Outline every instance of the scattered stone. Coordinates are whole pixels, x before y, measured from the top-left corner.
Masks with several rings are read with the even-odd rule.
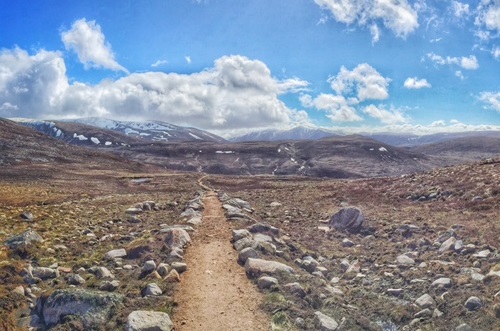
[[[262,273],[266,273],[272,275],[279,272],[294,273],[294,271],[291,267],[279,262],[252,258],[248,258],[245,265],[245,269],[247,274],[251,276],[254,275],[258,275]]]
[[[350,232],[355,233],[359,232],[365,220],[363,213],[360,209],[353,207],[347,207],[349,208],[344,208],[332,216],[330,220],[329,225],[337,230],[342,231],[346,231]]]
[[[258,252],[254,249],[250,247],[246,247],[239,252],[238,257],[238,261],[244,264],[248,258],[258,258],[259,256]]]
[[[131,215],[135,215],[139,214],[143,212],[143,209],[142,208],[132,207],[127,209],[126,209],[125,213]]]
[[[397,289],[389,289],[388,288],[387,293],[394,296],[400,296],[402,294],[403,290],[404,289],[399,288]]]
[[[33,268],[32,273],[33,277],[39,278],[43,280],[49,279],[52,278],[56,278],[60,275],[58,270],[57,269],[42,267],[35,267],[37,268]]]
[[[431,317],[433,313],[432,312],[429,308],[426,308],[418,312],[413,316],[416,318],[422,318]]]
[[[279,282],[278,281],[276,278],[268,276],[263,276],[258,279],[257,284],[258,288],[262,289],[266,289],[270,288],[274,285],[278,285]]]
[[[11,249],[15,250],[22,247],[25,247],[31,244],[36,242],[40,242],[40,243],[44,241],[42,237],[35,232],[34,230],[30,229],[18,235],[9,238],[3,243]]]
[[[403,254],[404,255],[399,255],[396,259],[396,264],[397,262],[399,266],[403,266],[407,267],[412,266],[415,264],[415,260]]]
[[[112,260],[116,258],[123,258],[127,256],[127,253],[125,249],[121,248],[122,249],[118,249],[112,250],[110,251],[105,254],[105,259],[110,260]]]
[[[166,281],[168,283],[176,282],[180,282],[181,281],[179,273],[174,269],[172,269],[167,275],[166,277],[165,275],[164,281]]]
[[[93,267],[89,269],[89,271],[95,274],[96,278],[100,279],[109,278],[114,278],[114,275],[105,267]]]
[[[55,290],[45,301],[41,310],[41,314],[45,323],[49,328],[60,322],[62,317],[70,315],[75,315],[81,318],[85,330],[97,329],[102,329],[113,314],[122,306],[123,296],[119,294],[75,288]]]
[[[169,265],[165,263],[160,263],[157,267],[157,269],[156,270],[161,277],[165,277],[168,274],[169,270]]]
[[[159,286],[155,283],[149,283],[143,291],[143,296],[155,296],[162,295],[162,291]]]
[[[457,241],[455,237],[452,236],[442,243],[439,249],[437,250],[441,253],[446,252],[444,251],[452,250]]]
[[[128,316],[127,320],[126,331],[169,331],[173,330],[174,326],[168,314],[162,312],[148,311],[132,311]]]
[[[483,305],[482,301],[477,297],[473,296],[472,296],[468,298],[465,304],[465,306],[468,310],[473,311],[471,310],[476,310],[480,309]]]
[[[273,235],[274,236],[279,237],[280,231],[279,229],[273,226],[267,224],[261,223],[257,223],[248,227],[248,230],[252,233],[269,233]]]
[[[33,221],[33,214],[30,212],[23,212],[20,216],[20,218],[24,220],[25,221],[29,221],[27,222]]]
[[[342,247],[350,247],[354,246],[354,242],[353,242],[349,239],[348,238],[344,238],[341,243]]]
[[[23,286],[21,285],[19,286],[18,286],[11,291],[14,293],[16,293],[22,296],[25,296],[25,290]]]
[[[438,309],[436,307],[433,311],[432,316],[434,318],[438,318],[444,315],[445,314]]]
[[[282,206],[282,204],[278,202],[274,201],[272,202],[271,202],[269,206],[272,208],[274,208]]]
[[[491,252],[489,249],[485,249],[487,250],[483,250],[475,254],[473,254],[473,257],[480,258],[486,258],[490,256]]]
[[[105,281],[100,284],[99,289],[99,290],[104,291],[112,292],[116,290],[119,287],[120,283],[118,280],[114,280],[112,281]]]
[[[464,323],[460,325],[455,328],[455,331],[474,331],[474,329],[467,324],[465,323]]]
[[[290,292],[291,293],[301,298],[304,298],[306,295],[306,293],[302,286],[297,282],[292,282],[294,283],[290,283],[283,285],[283,288]]]
[[[75,285],[75,286],[79,285],[83,285],[86,282],[84,278],[77,274],[74,274],[67,277],[67,282],[71,285]]]
[[[416,299],[415,303],[420,307],[423,309],[432,307],[436,304],[433,298],[428,294],[425,294]]]
[[[252,239],[248,238],[243,238],[233,243],[233,247],[234,247],[236,251],[240,251],[245,248],[250,247],[255,249],[258,247],[258,243]]]
[[[314,313],[319,324],[320,328],[321,331],[333,331],[337,329],[339,325],[338,324],[334,319],[318,311]]]
[[[177,228],[173,227],[175,228],[170,228],[166,231],[166,235],[165,239],[167,246],[171,249],[177,248],[182,249],[186,246],[191,242],[191,239],[187,231],[181,228]]]
[[[156,264],[153,260],[149,260],[145,262],[142,268],[142,272],[146,273],[154,271],[156,268]]]
[[[187,264],[182,262],[174,262],[172,263],[171,264],[171,268],[175,270],[180,274],[186,271],[187,269]]]
[[[443,277],[434,281],[431,285],[433,287],[443,288],[447,288],[451,286],[451,280],[452,279]]]
[[[253,240],[259,243],[270,243],[273,241],[272,237],[265,234],[260,233],[256,233],[253,237]]]

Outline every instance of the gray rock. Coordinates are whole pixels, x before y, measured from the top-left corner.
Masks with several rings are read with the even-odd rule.
[[[397,289],[389,289],[388,288],[387,293],[394,296],[400,296],[402,294],[403,290],[404,289],[399,288]]]
[[[304,298],[306,295],[306,293],[302,286],[297,282],[292,282],[294,283],[290,283],[283,285],[283,288],[287,290],[289,292],[301,298]]]
[[[93,267],[89,269],[89,271],[95,274],[96,278],[100,279],[109,278],[114,278],[114,275],[105,267]]]
[[[188,233],[188,232],[181,228],[170,228],[166,231],[166,235],[165,239],[167,246],[171,249],[177,248],[182,249],[186,246],[191,242],[191,239]]]
[[[431,317],[433,313],[432,312],[429,308],[426,308],[418,312],[413,316],[416,318],[420,318]]]
[[[198,217],[201,218],[202,216],[202,214],[198,211],[195,210],[191,208],[187,208],[183,213],[181,213],[180,217],[183,218],[189,218],[187,219],[198,218]]]
[[[450,287],[451,285],[451,280],[452,279],[443,277],[434,281],[431,285],[432,287],[445,288]]]
[[[73,274],[73,275],[68,276],[67,281],[70,285],[82,285],[86,282],[84,278],[77,274]]]
[[[131,207],[131,208],[126,209],[125,213],[129,215],[136,215],[142,213],[143,211],[142,207],[140,208],[135,207]]]
[[[258,243],[252,239],[248,238],[243,238],[233,243],[233,247],[234,247],[236,251],[240,251],[245,248],[250,247],[254,248],[255,250],[258,246]]]
[[[401,266],[405,266],[407,267],[412,266],[415,264],[415,260],[414,260],[406,255],[402,254],[404,255],[399,255],[396,259],[396,263]]]
[[[22,296],[25,296],[25,290],[23,286],[21,285],[19,286],[18,286],[11,291],[14,293],[16,293]]]
[[[318,323],[319,323],[320,331],[333,331],[337,329],[339,325],[338,324],[333,318],[322,313],[318,311],[314,313]]]
[[[434,307],[436,303],[435,302],[433,298],[428,294],[425,294],[416,299],[415,303],[421,308],[423,309],[427,308]]]
[[[40,242],[40,243],[44,241],[42,237],[35,232],[34,230],[30,229],[18,235],[13,236],[5,240],[4,244],[9,247],[9,248],[14,250],[18,248],[27,246],[33,243]]]
[[[274,285],[278,285],[279,282],[278,281],[276,278],[268,276],[263,276],[259,278],[257,282],[257,286],[261,289],[267,289],[273,286]]]
[[[455,328],[455,331],[474,331],[474,329],[467,324],[466,323],[462,323],[464,324],[461,324]]]
[[[258,275],[264,273],[271,275],[281,272],[294,273],[294,269],[289,266],[279,262],[273,261],[269,261],[260,259],[248,258],[245,265],[245,269],[247,274],[251,276],[254,275]]]
[[[149,260],[145,262],[142,268],[142,272],[146,272],[145,273],[154,271],[155,269],[156,271],[156,264],[153,260]]]
[[[481,300],[478,297],[472,296],[470,297],[469,297],[465,303],[465,306],[468,310],[472,311],[473,310],[477,310],[481,308],[482,308],[483,304]]]
[[[117,258],[123,258],[127,256],[127,253],[125,249],[121,248],[119,249],[117,249],[109,251],[105,254],[105,259],[110,260]]]
[[[489,256],[491,253],[491,251],[487,249],[485,250],[483,250],[475,254],[473,254],[473,257],[480,258],[485,258],[489,257]]]
[[[225,204],[231,205],[231,206],[249,211],[249,212],[253,211],[253,210],[248,202],[244,200],[237,198],[233,198],[226,201],[225,200]]]
[[[33,214],[30,212],[23,212],[20,216],[20,218],[24,220],[25,221],[33,221]]]
[[[165,263],[160,263],[157,267],[156,271],[157,271],[160,276],[164,277],[168,274],[169,270],[169,265]]]
[[[457,240],[456,239],[455,237],[450,237],[442,243],[438,250],[438,251],[442,253],[443,252],[454,249],[454,245],[455,245]]]
[[[261,223],[257,223],[248,227],[248,230],[252,233],[265,233],[270,234],[276,237],[279,237],[280,231],[279,229],[273,226],[267,224]]]
[[[115,293],[111,293],[74,288],[60,289],[53,292],[46,300],[41,309],[41,313],[46,325],[50,327],[60,322],[61,318],[68,315],[75,315],[80,317],[84,327],[86,330],[97,329],[102,329],[113,315],[122,307],[123,296]]]
[[[172,263],[171,264],[171,268],[177,271],[179,274],[185,272],[187,269],[187,264],[182,262],[174,262]]]
[[[104,291],[112,292],[116,290],[119,287],[120,283],[118,280],[114,280],[112,281],[106,281],[102,282],[99,286],[99,290]]]
[[[258,258],[259,256],[258,252],[254,249],[250,247],[246,247],[239,252],[238,257],[238,261],[244,264],[248,258]]]
[[[271,236],[264,234],[260,233],[256,233],[253,237],[253,240],[259,243],[265,243],[263,242],[270,243],[273,241],[273,240]]]
[[[365,220],[364,214],[360,209],[353,207],[349,207],[342,209],[331,217],[329,222],[329,226],[341,231],[346,231],[350,232],[355,233],[359,232]]]
[[[51,278],[55,278],[59,277],[59,271],[56,269],[49,268],[43,267],[35,267],[37,268],[33,268],[32,273],[33,277],[39,278],[43,280],[49,279]]]
[[[268,205],[272,208],[274,208],[282,206],[282,204],[278,202],[274,201],[272,202]]]
[[[248,230],[244,229],[239,229],[241,230],[234,230],[232,231],[233,235],[233,239],[235,242],[243,238],[251,238],[252,235],[251,234]]]
[[[144,288],[143,293],[143,295],[146,296],[155,296],[162,295],[162,291],[159,286],[155,283],[150,283]]]
[[[349,239],[348,238],[344,238],[341,243],[342,247],[350,247],[354,246],[354,242],[353,242]]]
[[[173,330],[174,326],[168,314],[162,312],[148,311],[132,311],[128,316],[125,331],[169,331]]]

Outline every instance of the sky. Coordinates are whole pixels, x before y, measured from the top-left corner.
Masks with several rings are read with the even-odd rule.
[[[75,0],[0,0],[0,117],[24,117],[51,120],[84,117],[101,117],[119,120],[157,120],[204,129],[227,137],[265,128],[288,128],[300,125],[331,128],[340,132],[373,132],[380,131],[425,133],[474,130],[500,130],[500,0],[457,1],[441,0],[147,0],[140,1]]]

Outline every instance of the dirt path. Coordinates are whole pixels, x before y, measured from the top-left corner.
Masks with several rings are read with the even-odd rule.
[[[214,192],[209,192],[204,199],[205,209],[203,216],[203,221],[198,227],[191,246],[186,250],[185,259],[188,265],[188,269],[183,276],[176,297],[179,307],[174,320],[175,330],[195,331],[200,330],[236,331],[259,330],[270,330],[270,323],[266,315],[259,309],[259,305],[262,301],[262,296],[246,277],[244,269],[237,265],[237,255],[230,243],[231,235],[231,230],[225,218],[221,204]]]

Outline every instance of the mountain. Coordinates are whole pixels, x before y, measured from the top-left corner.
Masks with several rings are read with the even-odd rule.
[[[258,141],[274,141],[297,140],[314,140],[328,137],[341,136],[341,135],[329,130],[321,128],[316,128],[304,126],[298,126],[291,129],[284,130],[272,129],[267,129],[265,130],[252,132],[247,134],[229,139],[233,142]]]
[[[159,141],[167,142],[190,141],[200,141],[225,142],[225,139],[206,131],[190,127],[183,127],[159,121],[118,121],[101,118],[91,117],[89,118],[84,118],[64,120],[64,122],[76,123],[83,124],[119,132],[128,136],[138,138],[142,140],[158,142]]]
[[[362,133],[362,135],[394,146],[418,146],[420,145],[437,143],[455,139],[471,137],[500,137],[500,131],[471,131],[469,132],[459,132],[439,133],[427,135],[421,135],[398,133]]]

